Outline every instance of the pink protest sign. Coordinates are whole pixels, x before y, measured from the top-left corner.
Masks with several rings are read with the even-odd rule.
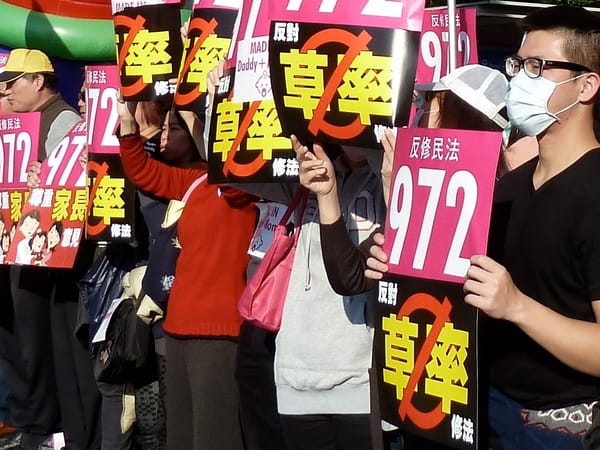
[[[0,117],[0,188],[5,189],[26,187],[27,179],[27,170],[30,163],[36,159],[39,138],[40,116],[40,112],[34,112],[30,113],[25,113],[5,115]]]
[[[439,10],[426,10],[423,19],[423,28],[421,33],[416,80],[416,84],[428,84],[437,82],[442,77],[448,73],[449,55],[449,35],[448,26],[449,18],[447,8]],[[478,63],[476,32],[476,8],[465,8],[456,10],[457,59],[457,66]]]
[[[6,64],[8,59],[9,53],[8,51],[0,50],[0,73],[4,71]]]
[[[11,242],[16,234],[18,222],[21,216],[21,212],[24,204],[30,193],[29,188],[5,190],[0,188],[0,264],[8,263],[7,257]]]
[[[193,9],[200,8],[228,9],[236,10],[241,8],[243,0],[194,0]]]
[[[419,1],[395,0],[271,0],[271,19],[293,22],[337,24],[384,28],[397,28],[412,31],[420,31],[423,14],[423,3]]]
[[[119,143],[115,133],[119,118],[117,108],[117,96],[120,85],[118,67],[114,65],[105,65],[103,66],[86,66],[85,73],[85,83],[87,108],[86,121],[88,133],[87,138],[88,149],[90,153],[119,153]]]
[[[51,154],[42,163],[40,174],[40,187],[86,187],[86,168],[80,159],[81,153],[86,145],[86,122],[82,120],[76,123]]]
[[[25,203],[13,238],[6,256],[6,261],[16,264],[66,268],[72,267],[83,233],[88,200],[85,168],[80,161],[81,152],[86,144],[86,122],[82,120],[75,125],[51,154],[42,164],[40,175],[40,185],[32,190]]]
[[[462,282],[469,266],[469,258],[474,254],[485,254],[486,250],[495,175],[501,142],[501,133],[442,129],[398,129],[386,230],[385,250],[389,257],[390,273],[444,281]]]

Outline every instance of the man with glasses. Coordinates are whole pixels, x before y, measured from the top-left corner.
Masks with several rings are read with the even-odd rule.
[[[488,256],[473,255],[464,286],[466,302],[479,308],[494,319],[483,326],[490,339],[490,375],[489,420],[492,432],[504,450],[555,449],[583,449],[581,438],[588,428],[593,402],[600,398],[600,235],[600,144],[594,133],[595,106],[600,88],[600,18],[582,8],[558,6],[538,9],[524,19],[524,39],[517,54],[506,59],[506,70],[511,79],[506,100],[510,123],[528,136],[536,136],[539,146],[539,156],[504,176],[498,183],[495,194]]]
[[[50,314],[51,294],[56,297],[54,275],[48,269],[23,266],[11,266],[10,281],[14,313],[11,345],[4,344],[1,348],[4,358],[9,363],[5,365],[6,380],[11,394],[9,407],[12,421],[22,434],[18,448],[36,449],[53,433],[59,429],[60,415],[57,396],[57,386],[54,369]],[[4,94],[14,113],[41,111],[39,141],[35,162],[28,168],[28,183],[37,177],[43,160],[53,151],[70,129],[80,118],[76,111],[66,103],[57,91],[57,77],[48,56],[41,51],[21,48],[10,52],[4,72],[0,73],[0,83],[6,83]]]

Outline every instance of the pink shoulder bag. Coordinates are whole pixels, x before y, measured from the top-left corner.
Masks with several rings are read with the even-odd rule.
[[[283,308],[287,292],[298,239],[302,224],[302,218],[306,204],[308,193],[304,187],[300,187],[284,215],[275,229],[272,243],[243,292],[238,304],[238,310],[242,317],[258,326],[271,331],[278,331],[281,323]],[[288,224],[289,219],[299,204],[298,212],[295,216],[295,223]]]

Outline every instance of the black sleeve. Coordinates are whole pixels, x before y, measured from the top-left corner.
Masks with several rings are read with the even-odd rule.
[[[320,236],[324,262],[329,282],[336,293],[343,295],[355,295],[370,290],[376,286],[376,281],[368,279],[364,275],[369,248],[372,244],[372,234],[358,248],[351,240],[342,217],[334,223],[329,225],[320,224]],[[374,233],[382,230],[378,229]]]

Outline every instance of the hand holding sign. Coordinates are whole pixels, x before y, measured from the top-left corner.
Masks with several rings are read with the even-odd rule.
[[[27,186],[31,189],[38,187],[40,183],[39,175],[41,171],[41,163],[37,161],[30,162],[27,172]]]
[[[468,270],[464,284],[465,302],[480,309],[493,318],[513,321],[519,310],[520,300],[523,296],[522,292],[516,287],[510,274],[505,267],[485,255],[476,255],[471,258],[471,265]]]
[[[388,258],[387,253],[382,249],[385,241],[383,233],[374,233],[373,238],[374,243],[369,250],[371,255],[367,260],[367,265],[368,269],[365,270],[365,276],[370,279],[377,280],[381,280],[384,273],[388,272],[389,268],[387,264]]]

